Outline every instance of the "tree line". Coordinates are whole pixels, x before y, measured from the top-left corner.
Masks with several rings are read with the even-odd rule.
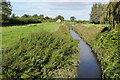
[[[5,25],[9,24],[7,25],[12,24],[26,24],[35,23],[50,22],[54,22],[58,20],[59,19],[62,21],[70,21],[80,23],[85,23],[89,21],[87,21],[75,20],[77,19],[73,16],[70,17],[70,20],[65,20],[65,18],[63,16],[59,15],[54,18],[48,17],[49,16],[45,16],[42,14],[38,15],[38,14],[31,15],[25,14],[20,17],[15,15],[16,14],[12,14],[12,6],[10,2],[6,0],[4,2],[0,3],[0,6],[2,6],[0,10],[1,10],[0,13],[0,19],[1,17],[0,22],[1,23],[4,25]]]
[[[90,16],[90,22],[96,24],[110,24],[111,25],[110,28],[116,28],[117,26],[120,22],[120,1],[118,2],[109,2],[108,4],[104,4],[98,3],[93,4]]]
[[[16,14],[12,14],[12,6],[10,2],[6,0],[5,1],[0,3],[0,23],[4,24],[2,25],[11,24],[23,24],[34,23],[49,22],[54,22],[59,19],[62,21],[64,21],[64,17],[60,15],[59,15],[55,18],[50,18],[52,17],[45,16],[41,14],[39,15],[35,14],[31,16],[32,15],[25,14],[20,17],[15,15]]]
[[[20,16],[15,16],[15,14],[12,14],[9,18],[9,23],[12,24],[22,24],[35,23],[39,23],[47,21],[49,22],[53,22],[54,20],[54,19],[47,16],[46,17],[43,15],[42,14],[40,15],[35,14],[31,16],[32,15],[24,14],[23,16],[19,17]]]
[[[90,16],[90,23],[99,24],[110,24],[110,28],[116,28],[120,22],[120,1],[118,2],[110,2],[107,4],[103,4],[99,3],[93,4]],[[3,25],[6,24],[23,24],[34,23],[49,22],[54,22],[59,19],[62,21],[64,21],[65,20],[63,16],[59,15],[55,18],[51,18],[47,16],[34,14],[35,15],[30,16],[32,15],[24,14],[24,15],[20,17],[15,15],[16,14],[12,14],[12,7],[10,3],[10,2],[5,0],[4,2],[0,3],[0,6],[2,6],[2,8],[0,8],[0,19],[1,17],[0,21]],[[70,21],[75,21],[79,22],[86,23],[85,21],[77,21],[75,17],[73,16],[71,16],[70,19]]]
[[[63,16],[59,15],[57,17],[53,18],[46,16],[45,16],[42,14],[38,15],[38,14],[31,15],[25,14],[20,17],[15,15],[16,14],[12,14],[12,6],[10,2],[6,0],[4,2],[0,3],[0,6],[2,6],[0,10],[0,19],[1,17],[0,22],[1,23],[4,25],[5,25],[9,24],[7,25],[12,24],[26,24],[35,23],[50,22],[54,22],[58,20],[59,19],[62,21],[66,20],[65,19]],[[73,16],[71,16],[70,19],[70,21],[74,21],[77,19]]]

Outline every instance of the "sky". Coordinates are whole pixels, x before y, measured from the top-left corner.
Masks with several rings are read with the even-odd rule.
[[[96,1],[99,2],[100,0],[97,1],[97,0],[31,0],[27,1],[23,0],[8,0],[11,2],[12,8],[13,9],[12,13],[16,14],[18,16],[22,16],[23,14],[27,14],[31,15],[38,14],[38,15],[43,14],[45,16],[53,17],[54,18],[59,15],[65,16],[63,17],[67,20],[69,20],[71,16],[75,16],[77,20],[89,20],[90,16],[89,18],[90,11],[91,13],[91,8],[94,2],[95,3]],[[102,3],[106,3],[108,2],[108,0],[104,0],[105,1],[101,0]]]

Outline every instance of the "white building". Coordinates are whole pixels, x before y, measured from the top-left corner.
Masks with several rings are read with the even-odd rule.
[[[61,20],[59,19],[55,22],[61,22]]]

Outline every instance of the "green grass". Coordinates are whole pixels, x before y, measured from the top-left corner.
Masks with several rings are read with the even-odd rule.
[[[108,25],[106,24],[82,24],[83,26],[90,27],[106,27]]]
[[[86,42],[88,42],[88,44],[92,43],[92,42],[95,38],[102,30],[104,27],[96,27],[101,25],[96,24],[98,25],[92,24],[79,24],[74,27],[75,32],[76,30],[78,34],[83,38],[85,37]],[[87,36],[87,37],[86,38],[86,36]]]
[[[41,23],[37,24],[32,24],[24,25],[12,26],[4,27],[0,28],[0,31],[2,28],[2,47],[5,48],[9,47],[15,44],[16,44],[17,41],[21,38],[25,37],[30,36],[31,33],[38,32],[42,30],[49,31],[47,32],[52,32],[56,31],[59,27],[60,23]]]

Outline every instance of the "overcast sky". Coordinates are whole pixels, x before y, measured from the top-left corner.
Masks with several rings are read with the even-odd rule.
[[[23,0],[10,0],[11,3],[13,7],[11,8],[13,9],[12,13],[17,14],[15,15],[20,16],[24,14],[30,14],[28,15],[38,14],[38,15],[42,14],[46,16],[52,17],[56,17],[57,15],[61,15],[65,17],[65,19],[69,19],[71,15],[72,16],[75,16],[77,20],[89,20],[89,15],[91,11],[92,4],[97,1],[97,0],[96,1],[94,0],[31,0],[27,1]],[[103,3],[109,2],[107,1],[109,0],[105,0],[104,2],[101,1]],[[101,0],[98,0],[98,3],[99,1]],[[73,2],[74,1],[76,2]]]

